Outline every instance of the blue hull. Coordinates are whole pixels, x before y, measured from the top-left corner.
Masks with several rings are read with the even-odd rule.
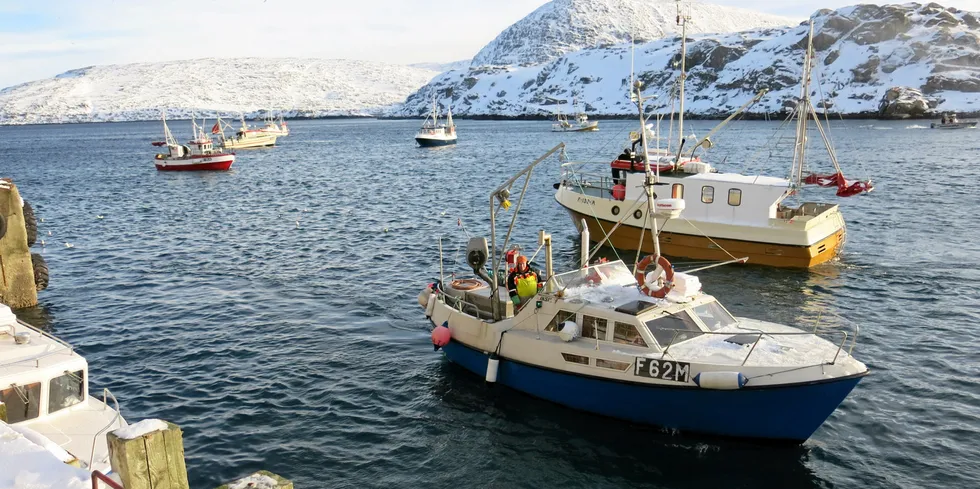
[[[423,147],[434,147],[452,145],[456,144],[456,139],[450,140],[429,139],[423,138],[415,138],[418,144]]]
[[[777,440],[802,443],[815,432],[859,382],[864,374],[830,381],[783,387],[757,388],[746,387],[739,390],[713,390],[694,387],[663,387],[600,379],[556,371],[507,360],[500,359],[497,382],[528,394],[576,409],[633,422],[699,433],[744,438]],[[481,376],[486,374],[488,355],[453,341],[443,349],[448,359]]]

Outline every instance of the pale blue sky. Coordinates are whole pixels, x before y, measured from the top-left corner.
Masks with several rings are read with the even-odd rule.
[[[68,70],[91,65],[212,57],[258,56],[263,57],[310,57],[362,59],[406,64],[420,62],[446,62],[469,58],[501,31],[547,1],[543,0],[365,0],[155,0],[0,0],[0,87],[52,76]],[[716,0],[709,2],[753,9],[802,19],[819,8],[831,8],[866,2],[830,0],[822,1]],[[961,0],[952,5],[969,10],[980,10],[980,0]]]

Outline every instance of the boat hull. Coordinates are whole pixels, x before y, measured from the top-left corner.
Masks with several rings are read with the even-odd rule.
[[[201,158],[171,159],[158,159],[154,161],[157,171],[228,171],[236,159],[234,154],[219,154]]]
[[[622,420],[694,433],[795,443],[802,443],[816,431],[867,373],[826,381],[775,387],[744,388],[736,390],[717,390],[694,387],[668,387],[603,379],[549,369],[501,358],[497,375],[497,383],[531,395],[575,409]],[[480,376],[485,376],[489,355],[454,340],[443,348],[449,360]]]
[[[456,144],[457,142],[456,138],[448,139],[428,138],[416,137],[415,139],[419,146],[424,147],[434,147],[452,145]]]
[[[934,129],[942,129],[946,130],[955,129],[960,129],[973,128],[977,126],[978,122],[976,121],[972,121],[970,122],[964,122],[944,124],[940,123],[932,123],[930,127]]]
[[[809,268],[828,262],[838,255],[846,239],[844,228],[840,229],[809,246],[755,241],[728,239],[698,235],[692,235],[662,231],[660,235],[661,252],[668,256],[688,258],[697,260],[720,261],[730,260],[732,255],[738,258],[748,257],[748,264],[790,268]],[[624,224],[615,229],[610,236],[608,243],[618,249],[636,250],[639,242],[642,229]],[[600,219],[566,208],[576,226],[580,226],[583,218],[594,241],[600,239],[615,226],[615,222]],[[654,252],[648,231],[640,250],[649,254]]]
[[[562,127],[558,125],[553,125],[552,132],[591,132],[598,131],[598,122],[596,122],[587,126],[582,126]]]

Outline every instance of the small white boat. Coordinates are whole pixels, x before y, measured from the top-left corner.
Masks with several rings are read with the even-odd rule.
[[[452,119],[451,106],[448,110],[446,123],[442,124],[438,121],[439,115],[437,101],[433,99],[432,111],[428,114],[415,138],[416,142],[423,147],[430,147],[450,145],[457,143],[456,127]]]
[[[975,128],[979,122],[974,120],[960,121],[955,114],[943,114],[941,121],[938,123],[934,122],[929,126],[934,129],[958,129]]]
[[[225,133],[225,129],[233,130],[229,124],[223,122],[219,116],[217,123],[212,127],[212,134],[218,137],[218,141],[221,146],[226,149],[243,149],[269,147],[276,144],[279,134],[267,131],[263,129],[253,129],[248,127],[244,120],[244,116],[241,117],[241,127],[235,132],[233,137],[226,137]]]
[[[589,121],[587,115],[583,113],[579,113],[576,117],[574,123],[568,121],[567,117],[562,114],[559,110],[556,114],[556,122],[552,124],[552,132],[590,132],[598,130],[598,121]]]
[[[793,114],[797,123],[791,178],[721,172],[695,154],[695,150],[711,148],[710,137],[736,116],[736,112],[690,148],[685,148],[683,81],[680,85],[679,138],[674,150],[661,150],[650,147],[651,132],[631,132],[631,145],[610,163],[571,162],[563,164],[555,195],[556,201],[565,208],[580,232],[587,228],[597,241],[608,234],[608,243],[618,249],[653,251],[650,243],[637,240],[650,217],[643,209],[646,157],[657,175],[663,193],[678,198],[688,197],[686,208],[677,219],[660,220],[660,240],[666,255],[701,260],[725,260],[734,255],[748,258],[748,263],[778,267],[811,268],[838,257],[846,240],[845,220],[837,203],[801,201],[801,190],[806,184],[837,188],[837,196],[845,197],[873,191],[871,181],[853,181],[845,178],[823,124],[813,108],[809,87],[812,57],[808,55],[804,60],[801,96]],[[806,174],[808,126],[812,117],[835,170],[831,175]],[[738,110],[743,110],[764,96],[764,90]],[[681,70],[685,68],[686,42],[682,41]],[[642,101],[638,88],[632,100]],[[807,50],[812,54],[812,41]]]
[[[185,145],[178,144],[172,134],[167,124],[164,112],[163,121],[165,141],[151,143],[155,146],[164,146],[168,147],[168,152],[155,155],[154,165],[158,171],[227,171],[235,161],[235,154],[222,152],[214,147],[212,140],[196,122],[192,120],[194,138]]]
[[[262,128],[257,129],[262,133],[282,137],[289,135],[289,129],[281,114],[279,116],[278,121],[274,120],[270,112],[264,120],[265,124]]]
[[[97,470],[106,474],[111,471],[106,435],[110,431],[127,426],[119,411],[115,397],[106,389],[102,389],[102,400],[90,395],[91,386],[87,362],[70,344],[18,320],[7,306],[0,304],[0,400],[6,407],[6,423],[33,443],[45,448],[64,462],[74,464],[89,471]]]

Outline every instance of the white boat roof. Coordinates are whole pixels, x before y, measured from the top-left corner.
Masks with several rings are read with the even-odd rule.
[[[783,178],[759,175],[744,175],[736,173],[722,173],[708,173],[692,174],[689,176],[680,177],[683,179],[690,179],[710,181],[740,184],[748,184],[788,188],[790,184],[789,180]],[[665,175],[665,177],[670,177],[675,175]]]
[[[51,369],[63,370],[84,368],[87,364],[82,356],[76,353],[71,345],[41,331],[18,321],[7,306],[0,304],[0,385],[23,382],[23,379],[34,379],[40,371]],[[16,344],[14,334],[26,334],[30,340],[27,344]]]

